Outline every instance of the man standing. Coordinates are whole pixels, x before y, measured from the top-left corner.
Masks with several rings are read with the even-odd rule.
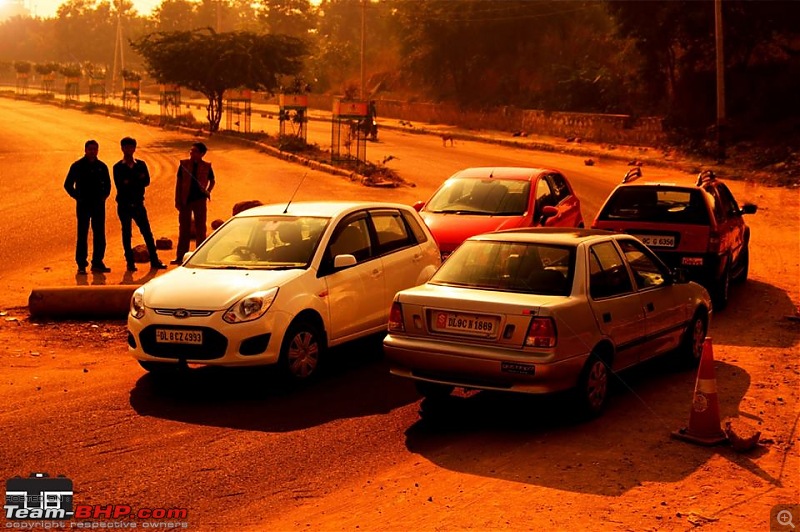
[[[77,238],[75,259],[78,267],[78,274],[86,274],[88,250],[88,232],[91,224],[93,240],[91,271],[98,273],[107,273],[111,271],[103,262],[106,244],[105,233],[105,202],[110,194],[111,182],[107,165],[98,159],[99,145],[94,139],[85,142],[85,156],[72,164],[64,182],[64,188],[71,197],[76,200],[77,230]]]
[[[179,234],[176,259],[170,262],[174,264],[181,264],[184,256],[189,250],[191,235],[192,216],[194,218],[196,247],[203,242],[206,236],[207,203],[210,199],[210,194],[215,185],[215,179],[211,164],[202,160],[208,148],[200,141],[192,145],[189,159],[181,160],[177,174],[175,198],[175,205],[179,213]]]
[[[136,149],[136,140],[130,137],[124,137],[120,143],[124,158],[113,166],[113,177],[117,192],[117,212],[121,223],[123,248],[128,271],[132,272],[137,270],[134,260],[131,244],[132,234],[132,221],[135,222],[141,233],[149,254],[151,269],[165,269],[166,267],[159,259],[144,203],[145,188],[151,183],[148,169],[144,161],[135,159],[133,155]]]

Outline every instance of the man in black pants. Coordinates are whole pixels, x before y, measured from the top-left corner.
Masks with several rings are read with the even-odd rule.
[[[72,164],[65,180],[64,187],[67,192],[76,202],[77,228],[77,238],[75,259],[78,267],[78,274],[86,274],[88,250],[88,232],[91,224],[93,243],[91,271],[98,273],[107,273],[111,271],[103,262],[106,244],[105,233],[105,201],[110,194],[111,182],[107,165],[98,159],[99,144],[94,140],[88,140],[85,144],[85,156]]]
[[[166,267],[159,259],[144,203],[145,188],[150,184],[149,170],[143,160],[138,160],[133,157],[137,145],[136,140],[130,137],[124,137],[120,143],[124,158],[113,166],[113,173],[114,181],[117,191],[117,212],[120,220],[122,231],[122,241],[127,268],[131,272],[137,270],[134,260],[131,244],[132,234],[132,221],[135,222],[141,233],[147,247],[151,265],[151,269],[165,269]]]

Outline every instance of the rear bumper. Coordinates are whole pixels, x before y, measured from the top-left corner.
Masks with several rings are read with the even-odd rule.
[[[695,254],[687,253],[657,252],[657,255],[671,268],[681,268],[687,271],[690,280],[697,282],[706,287],[713,286],[719,278],[722,272],[723,263],[720,256],[716,254]]]
[[[535,394],[551,393],[574,388],[589,353],[558,361],[549,353],[524,352],[517,350],[433,341],[388,335],[384,340],[384,349],[392,374],[416,380],[432,382],[473,389],[508,391]]]

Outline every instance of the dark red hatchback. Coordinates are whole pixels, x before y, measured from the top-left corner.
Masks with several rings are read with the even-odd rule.
[[[464,169],[454,174],[441,185],[427,202],[419,202],[414,205],[438,242],[443,260],[467,238],[474,235],[500,230],[536,226],[559,227],[584,227],[579,200],[564,175],[558,171],[549,169],[518,167],[479,167]]]

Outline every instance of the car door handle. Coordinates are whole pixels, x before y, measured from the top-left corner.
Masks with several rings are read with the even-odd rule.
[[[613,320],[612,319],[611,313],[603,313],[602,317],[604,323],[609,323]]]
[[[372,276],[375,278],[379,277],[381,274],[382,273],[380,269],[374,269],[372,272]]]
[[[652,302],[648,302],[646,306],[646,311],[649,312],[654,312],[655,308],[653,303]]]
[[[414,262],[418,262],[421,260],[422,260],[423,255],[420,253],[418,253],[413,255],[412,260]]]

